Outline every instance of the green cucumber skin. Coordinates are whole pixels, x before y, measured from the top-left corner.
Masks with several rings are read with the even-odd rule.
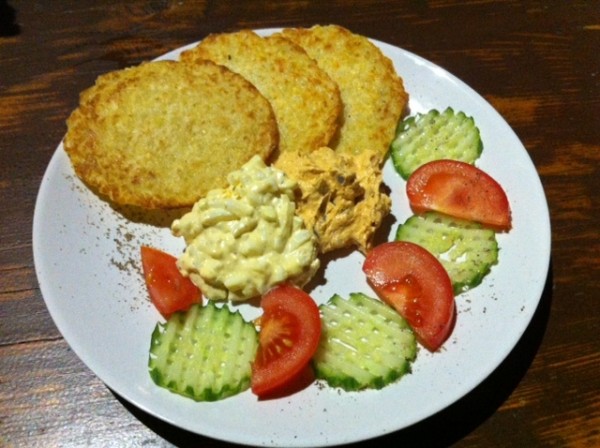
[[[206,306],[194,305],[186,312],[175,313],[164,323],[158,323],[153,330],[148,364],[149,374],[155,384],[172,392],[197,401],[216,401],[235,395],[250,388],[251,362],[258,346],[258,332],[252,324],[245,322],[239,312],[232,312],[226,308],[218,308],[210,301]],[[231,331],[236,331],[235,335],[231,337]]]
[[[478,128],[473,118],[467,116],[463,111],[455,112],[450,106],[441,113],[435,109],[408,117],[398,124],[395,137],[390,146],[390,152],[394,168],[405,181],[418,167],[433,160],[450,159],[473,163],[479,158],[483,150],[483,142]],[[447,144],[451,137],[460,139],[452,144]],[[439,128],[439,124],[443,124],[454,129]],[[450,131],[455,132],[454,136]]]
[[[416,357],[418,349],[415,336],[406,321],[394,310],[386,304],[360,293],[352,293],[347,301],[338,295],[334,295],[327,303],[321,306],[323,332],[319,347],[313,359],[313,365],[316,377],[326,381],[329,386],[342,388],[347,391],[356,391],[366,389],[380,389],[411,372],[411,365]]]
[[[397,228],[395,237],[396,241],[406,241],[418,244],[432,253],[442,264],[450,276],[455,294],[459,294],[478,286],[491,271],[492,267],[498,263],[499,255],[499,246],[496,238],[496,234],[493,230],[485,228],[479,224],[454,218],[434,212],[428,212],[421,215],[413,215]]]

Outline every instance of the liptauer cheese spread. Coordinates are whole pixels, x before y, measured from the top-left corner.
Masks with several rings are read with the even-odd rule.
[[[320,265],[317,256],[317,240],[313,231],[306,228],[302,219],[296,214],[295,195],[297,184],[277,168],[266,166],[261,157],[255,156],[240,169],[232,172],[227,177],[229,187],[212,190],[195,204],[190,212],[172,223],[173,235],[184,237],[187,247],[177,263],[181,272],[190,277],[208,299],[219,300],[244,301],[262,294],[275,285],[287,280],[301,287],[310,280]]]

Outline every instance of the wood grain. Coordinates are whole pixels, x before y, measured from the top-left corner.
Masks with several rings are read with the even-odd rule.
[[[140,63],[212,33],[248,27],[259,28],[335,23],[416,53],[449,70],[484,96],[505,118],[523,142],[540,174],[552,216],[552,259],[550,275],[538,311],[522,340],[501,366],[474,391],[448,409],[408,429],[355,446],[380,446],[382,442],[413,447],[593,447],[600,446],[600,312],[600,225],[598,194],[600,157],[600,9],[597,1],[546,2],[542,1],[352,1],[310,2],[295,0],[239,2],[165,0],[110,2],[56,0],[51,2],[0,1],[0,446],[15,447],[154,447],[229,446],[224,443],[187,433],[153,418],[114,395],[70,350],[47,312],[36,279],[31,242],[32,219],[37,192],[46,167],[65,131],[65,119],[78,102],[78,94],[102,73]],[[398,412],[410,403],[399,403]]]

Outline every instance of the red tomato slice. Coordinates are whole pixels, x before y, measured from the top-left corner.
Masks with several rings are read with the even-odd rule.
[[[363,268],[369,282],[380,298],[394,308],[406,319],[413,329],[420,343],[431,351],[436,351],[451,333],[455,319],[455,304],[452,283],[445,269],[435,257],[421,246],[408,242],[395,241],[380,244],[367,253]]]
[[[432,210],[463,219],[479,222],[503,230],[509,230],[511,226],[511,212],[507,197],[503,189],[495,180],[482,170],[470,164],[453,160],[439,160],[424,164],[414,172],[408,180],[406,190],[411,207],[416,213],[420,213]]]
[[[279,395],[281,391],[289,389],[291,384],[296,384],[307,375],[306,369],[317,348],[320,339],[321,331],[320,313],[316,304],[310,296],[299,288],[289,284],[284,284],[275,287],[264,295],[261,301],[263,313],[260,319],[259,345],[252,369],[251,387],[253,392],[261,398]]]
[[[189,278],[183,276],[179,271],[176,265],[176,258],[171,255],[157,249],[146,246],[141,246],[141,253],[142,263],[145,280],[152,302],[161,314],[166,317],[177,311],[182,311],[186,310],[194,303],[200,302],[201,298],[201,291],[193,284]]]

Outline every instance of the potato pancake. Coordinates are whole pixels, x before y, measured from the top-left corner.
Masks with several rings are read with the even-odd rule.
[[[338,129],[342,105],[338,87],[331,79],[302,48],[279,35],[262,37],[250,30],[243,30],[238,32],[214,34],[207,36],[194,48],[182,53],[181,62],[191,63],[208,59],[225,66],[249,80],[270,101],[277,119],[280,135],[279,148],[280,152],[296,151],[302,153],[307,153],[328,144]]]
[[[387,154],[398,122],[408,102],[408,96],[404,88],[402,79],[398,76],[392,62],[372,43],[366,38],[337,25],[329,25],[306,28],[291,28],[282,30],[282,35],[301,46],[338,85],[343,103],[343,118],[341,128],[337,137],[329,146],[338,152],[357,154],[367,150],[376,152],[382,161]]]
[[[266,160],[278,145],[278,131],[274,113],[269,103],[252,84],[236,73],[209,61],[187,64],[174,61],[157,61],[101,75],[93,86],[81,93],[79,106],[68,119],[64,147],[78,176],[90,187],[116,204],[137,206],[151,209],[189,206],[212,189],[226,186],[226,174],[239,168],[256,154]]]

